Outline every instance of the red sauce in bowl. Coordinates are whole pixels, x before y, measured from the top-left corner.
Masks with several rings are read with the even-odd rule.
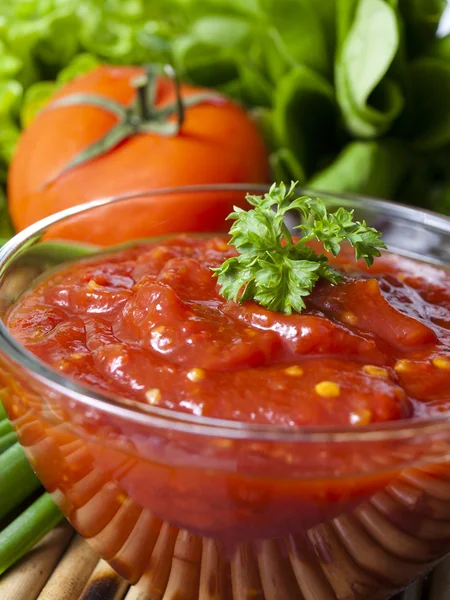
[[[346,275],[343,284],[319,283],[308,298],[306,311],[288,316],[267,310],[251,302],[240,304],[224,301],[211,270],[233,254],[224,237],[179,236],[160,242],[143,244],[69,265],[47,277],[13,307],[6,320],[10,331],[27,349],[68,376],[96,388],[160,407],[201,416],[288,427],[309,426],[363,426],[415,416],[431,415],[449,409],[450,385],[450,275],[442,269],[387,253],[369,269],[354,261],[346,250],[337,260],[330,259]]]

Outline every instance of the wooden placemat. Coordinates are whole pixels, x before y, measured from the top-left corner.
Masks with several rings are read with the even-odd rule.
[[[151,598],[123,581],[108,565],[105,561],[101,560],[86,542],[76,534],[68,524],[64,523],[55,529],[23,560],[0,579],[0,600],[151,600]],[[425,580],[417,582],[400,595],[396,596],[394,600],[450,600],[450,554]]]

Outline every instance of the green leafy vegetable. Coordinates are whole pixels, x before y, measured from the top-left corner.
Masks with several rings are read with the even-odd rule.
[[[448,34],[443,37],[435,39],[430,45],[428,49],[427,55],[435,57],[440,59],[447,63],[450,61],[450,34]]]
[[[338,192],[362,193],[366,195],[384,198],[392,196],[404,177],[407,169],[407,155],[405,145],[397,140],[383,140],[381,141],[357,141],[349,143],[328,167],[315,174],[309,182],[310,187],[319,190],[331,190]]]
[[[46,81],[37,82],[30,86],[25,92],[20,114],[20,122],[23,128],[29,125],[36,115],[48,102],[51,97],[58,88],[56,82]]]
[[[280,145],[291,150],[297,161],[301,164],[304,171],[309,176],[316,171],[318,164],[323,157],[337,149],[336,134],[337,115],[338,111],[334,96],[333,86],[325,79],[310,69],[304,66],[299,66],[292,70],[279,81],[274,100],[274,112],[273,125]]]
[[[239,71],[234,56],[226,49],[216,45],[199,41],[194,37],[188,35],[186,36],[180,36],[173,44],[173,49],[174,63],[178,71],[185,77],[195,81],[199,85],[207,85],[215,87],[221,86],[237,78]],[[214,57],[214,61],[211,61],[211,57]]]
[[[244,43],[251,31],[251,25],[248,21],[238,17],[232,16],[206,16],[195,21],[191,29],[191,33],[193,37],[197,42],[219,46],[226,48],[235,48],[236,45]]]
[[[291,150],[287,148],[281,148],[271,154],[270,161],[271,169],[277,180],[289,179],[289,174],[291,173],[295,174],[296,179],[300,185],[304,185],[306,182],[306,175],[303,168]]]
[[[282,53],[285,57],[287,66],[304,65],[324,75],[330,74],[332,69],[332,55],[329,51],[328,41],[329,37],[326,24],[327,17],[333,12],[333,5],[329,2],[325,2],[321,10],[317,10],[317,0],[260,0],[265,12],[265,18],[270,27],[269,33],[280,47]]]
[[[383,0],[360,0],[357,5],[353,22],[338,53],[336,61],[336,84],[337,98],[341,108],[346,125],[352,134],[362,137],[375,137],[388,130],[403,108],[404,99],[399,85],[387,75],[399,48],[400,36],[396,14],[393,7]],[[349,4],[348,1],[341,4]]]
[[[446,4],[445,0],[159,0],[148,2],[142,0],[9,0],[0,4],[0,186],[5,185],[8,165],[22,128],[27,127],[60,86],[102,62],[120,64],[173,63],[181,77],[197,85],[215,88],[243,103],[256,117],[270,145],[273,178],[296,179],[309,188],[326,186],[328,191],[370,193],[431,207],[449,213],[446,197],[448,130],[446,108],[446,72],[450,65],[450,38],[439,25]]]
[[[14,234],[13,228],[11,222],[8,211],[7,206],[6,196],[0,187],[0,247],[8,239]]]
[[[399,0],[399,9],[404,19],[405,25],[405,34],[411,56],[416,56],[423,52],[435,38],[436,30],[438,26],[443,12],[447,5],[447,0]]]
[[[90,71],[92,69],[100,64],[99,58],[93,55],[88,53],[83,53],[78,55],[59,72],[57,76],[56,83],[59,85],[64,85],[76,77]]]
[[[410,73],[413,96],[413,118],[416,125],[413,134],[413,143],[416,150],[427,151],[443,148],[450,143],[450,63],[434,58],[421,58],[411,64]]]
[[[353,212],[340,207],[335,213],[329,213],[323,201],[306,196],[295,197],[296,183],[292,183],[288,190],[283,183],[278,186],[274,184],[265,196],[248,195],[247,200],[254,208],[247,211],[237,207],[228,218],[235,221],[230,230],[231,237],[230,244],[236,247],[238,256],[227,259],[220,267],[214,270],[221,288],[221,292],[226,299],[242,302],[251,299],[271,310],[291,314],[293,310],[299,312],[305,307],[304,297],[309,295],[319,279],[325,279],[335,284],[342,281],[342,275],[330,266],[325,255],[316,253],[307,243],[317,239],[332,256],[339,255],[341,243],[346,242],[355,248],[356,259],[363,259],[369,267],[385,245],[378,231],[361,222],[353,221]],[[296,209],[306,222],[296,227],[303,233],[299,239],[293,238],[285,222],[286,213]]]

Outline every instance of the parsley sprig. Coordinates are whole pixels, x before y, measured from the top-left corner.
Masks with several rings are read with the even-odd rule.
[[[317,281],[322,278],[336,284],[342,281],[343,276],[328,264],[328,257],[317,253],[306,244],[312,240],[321,242],[325,250],[335,256],[339,254],[342,242],[349,242],[355,249],[356,259],[362,258],[369,267],[380,254],[380,249],[386,248],[379,232],[364,222],[353,221],[353,212],[342,208],[329,214],[323,201],[307,196],[295,197],[295,182],[288,189],[283,183],[273,185],[265,196],[247,195],[247,201],[255,208],[248,210],[236,207],[227,219],[235,220],[230,230],[231,238],[229,244],[234,245],[239,255],[226,260],[220,267],[214,270],[223,296],[228,300],[243,302],[251,299],[271,310],[290,314],[294,311],[301,312],[305,305],[303,298],[309,295]],[[295,228],[301,230],[301,236],[294,241],[285,221],[286,212],[297,209],[305,221]]]

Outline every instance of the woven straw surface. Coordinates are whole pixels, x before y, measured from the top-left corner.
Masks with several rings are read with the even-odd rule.
[[[118,576],[104,561],[99,558],[86,542],[76,535],[69,525],[65,524],[59,526],[52,532],[21,562],[0,579],[0,600],[152,600],[146,595],[131,587]],[[450,555],[423,581],[417,582],[400,595],[396,596],[394,600],[450,600]],[[190,598],[188,590],[182,600]]]

